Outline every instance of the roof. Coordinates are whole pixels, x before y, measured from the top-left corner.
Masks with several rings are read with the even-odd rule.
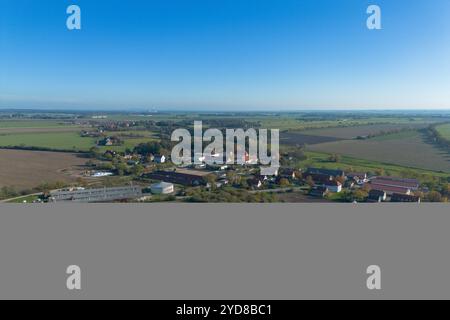
[[[367,175],[367,173],[363,172],[351,172],[346,174],[348,175],[346,176],[351,177],[366,177]]]
[[[322,196],[328,192],[329,191],[328,188],[324,187],[315,187],[310,190],[310,195],[318,195]]]
[[[280,173],[286,175],[291,175],[295,173],[295,169],[289,168],[282,168],[281,170],[280,168]]]
[[[420,184],[418,180],[414,179],[406,179],[391,177],[377,177],[373,179],[372,178],[372,183],[374,183],[380,185],[384,185],[391,186],[408,188],[412,189],[416,189],[418,188]]]
[[[172,187],[175,186],[171,183],[166,182],[162,181],[163,182],[157,183],[152,185],[151,188],[159,188],[163,189]]]
[[[373,197],[385,196],[386,194],[386,192],[382,190],[373,189],[369,191],[369,197],[375,196]]]
[[[306,172],[306,174],[321,174],[335,176],[344,176],[345,174],[346,173],[342,170],[336,170],[317,168],[308,168]]]
[[[420,201],[420,197],[413,195],[400,194],[394,193],[391,198],[391,201],[394,202],[418,202]]]
[[[328,181],[324,184],[327,186],[342,186],[342,182],[341,184],[339,181],[331,180],[333,181]]]
[[[400,193],[405,194],[412,190],[409,189],[411,188],[403,187],[391,186],[376,184],[377,183],[373,183],[369,184],[372,189],[379,190],[392,193]]]
[[[316,182],[324,183],[332,180],[332,176],[331,175],[319,174],[310,174],[307,176],[310,176],[313,181]]]
[[[261,180],[257,178],[251,178],[247,180],[247,183],[250,185],[254,186],[257,185],[255,186],[262,184]]]
[[[184,185],[196,185],[205,183],[203,177],[172,171],[157,171],[144,175],[144,176],[151,179],[155,180],[168,181],[172,183]]]

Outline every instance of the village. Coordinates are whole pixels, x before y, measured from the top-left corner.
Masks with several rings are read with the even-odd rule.
[[[346,171],[311,167],[307,168],[281,167],[268,174],[262,175],[260,169],[246,151],[244,165],[229,165],[225,164],[211,165],[205,163],[205,155],[194,155],[193,163],[199,163],[199,158],[204,163],[179,166],[172,164],[169,156],[162,154],[137,153],[123,154],[108,150],[101,156],[116,164],[111,170],[93,170],[85,173],[91,177],[100,178],[127,174],[133,176],[133,180],[127,185],[89,189],[75,186],[51,191],[40,198],[37,202],[59,202],[63,201],[84,202],[143,202],[176,201],[206,202],[213,201],[212,195],[220,194],[224,202],[227,198],[225,194],[240,193],[241,197],[234,201],[261,202],[270,202],[282,199],[284,195],[298,195],[301,202],[351,202],[356,203],[365,202],[369,203],[396,202],[420,203],[427,188],[421,188],[419,180],[388,176],[370,175],[365,172],[344,172]]]

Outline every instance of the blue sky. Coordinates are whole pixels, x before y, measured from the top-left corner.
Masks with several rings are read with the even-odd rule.
[[[450,108],[450,1],[442,0],[171,0],[0,0],[0,108],[99,108],[129,110],[139,108],[175,109],[179,110],[198,109],[214,111],[237,110],[357,109]],[[369,4],[378,4],[382,10],[382,30],[372,32],[366,28],[366,10]],[[82,31],[69,31],[66,27],[66,8],[71,4],[80,5],[82,12]]]

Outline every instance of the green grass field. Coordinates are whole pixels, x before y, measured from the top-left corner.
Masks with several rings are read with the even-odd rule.
[[[57,150],[87,151],[93,146],[95,145],[95,139],[91,138],[82,138],[78,132],[60,132],[56,133],[34,133],[10,134],[0,135],[0,147],[30,147],[45,148]]]
[[[380,161],[375,161],[360,159],[348,156],[342,156],[340,161],[338,163],[329,161],[329,153],[311,152],[306,152],[308,159],[300,163],[301,168],[314,167],[330,169],[339,169],[347,171],[366,172],[373,173],[378,170],[383,169],[387,175],[388,174],[395,176],[407,176],[411,177],[415,176],[419,178],[428,177],[438,177],[445,178],[450,177],[450,173],[423,169],[404,167],[406,166],[397,165]]]
[[[437,130],[445,139],[450,140],[450,124],[444,124],[436,127]]]
[[[69,126],[66,124],[64,124],[62,120],[0,120],[0,129],[5,128],[63,128]]]
[[[37,132],[33,133],[7,134],[0,134],[0,147],[30,147],[43,148],[55,150],[80,151],[87,151],[92,147],[96,145],[96,140],[98,139],[87,137],[81,137],[78,132],[62,132],[42,133]],[[108,150],[123,151],[127,149],[127,148],[132,149],[138,144],[147,142],[156,139],[149,134],[148,137],[130,138],[126,138],[123,145],[117,146],[100,147],[101,150]]]
[[[26,196],[18,198],[15,199],[8,202],[9,203],[32,203],[40,197],[36,196],[33,196],[34,195],[30,196]]]

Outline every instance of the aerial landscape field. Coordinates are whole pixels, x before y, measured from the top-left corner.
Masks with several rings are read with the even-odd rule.
[[[287,202],[371,201],[370,191],[386,176],[396,180],[397,191],[401,191],[402,197],[389,195],[407,201],[447,201],[450,178],[450,152],[446,145],[450,134],[450,113],[413,111],[407,112],[342,112],[240,113],[152,112],[130,113],[108,112],[48,112],[32,111],[4,111],[0,113],[0,196],[3,201],[24,202],[53,199],[50,195],[67,190],[82,193],[85,188],[138,186],[144,191],[139,201],[152,202],[166,201],[213,202]],[[171,150],[175,143],[170,138],[172,131],[178,128],[193,130],[193,122],[201,119],[205,128],[234,129],[239,128],[280,129],[281,167],[274,177],[262,176],[254,165],[217,167],[206,165],[179,168],[170,162]],[[402,185],[409,182],[412,178],[420,187],[402,190]],[[159,194],[151,191],[155,186],[169,189]],[[382,188],[389,193],[389,185]],[[76,194],[67,199],[74,201]]]
[[[76,175],[80,174],[85,163],[86,159],[77,154],[70,153],[38,151],[12,150],[0,149],[0,187],[15,187],[19,190],[29,190],[43,183],[61,181],[70,183],[74,181]]]

